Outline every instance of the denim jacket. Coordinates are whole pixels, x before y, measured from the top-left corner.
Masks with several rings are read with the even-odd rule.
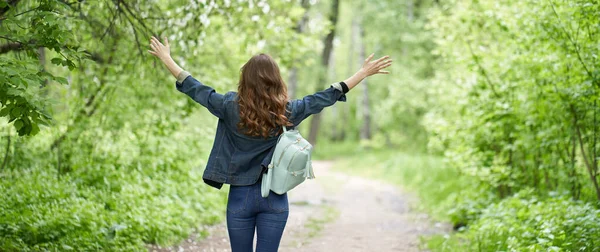
[[[203,176],[204,182],[211,186],[220,189],[224,183],[237,186],[250,185],[256,183],[261,175],[263,170],[270,162],[279,136],[273,136],[268,138],[245,135],[238,131],[237,124],[240,120],[237,98],[237,92],[230,91],[224,94],[217,93],[214,89],[202,83],[184,71],[177,77],[176,89],[187,95],[195,101],[208,109],[218,120],[216,135]],[[295,127],[312,114],[319,113],[324,108],[332,105],[337,101],[346,101],[345,91],[337,85],[333,84],[329,88],[304,97],[305,98],[290,100],[286,106],[288,119]]]

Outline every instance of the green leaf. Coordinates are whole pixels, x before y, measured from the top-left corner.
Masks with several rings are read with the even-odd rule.
[[[36,118],[34,119],[37,124],[46,126],[50,126],[48,121],[46,119],[39,117],[41,118]]]
[[[16,107],[16,106],[12,108],[11,113],[10,111],[11,116],[16,117],[20,116],[21,114],[22,109],[20,107]]]
[[[55,78],[54,76],[54,80],[60,83],[65,85],[69,83],[68,82],[66,78],[56,76]]]
[[[38,111],[41,115],[42,117],[46,119],[50,119],[52,118],[51,115],[46,112],[47,111],[42,110],[38,110]]]
[[[68,59],[67,59],[66,63],[69,69],[70,70],[74,70],[76,67],[75,63],[72,61]]]
[[[19,119],[14,122],[14,126],[17,130],[21,129],[23,125],[23,120],[21,119]]]
[[[37,75],[43,78],[53,78],[54,76],[48,72],[46,71],[41,71],[37,72]]]
[[[39,133],[40,129],[38,125],[39,124],[32,123],[31,126],[31,130],[30,135],[37,135],[35,134]]]
[[[0,117],[4,117],[8,115],[10,111],[10,110],[12,107],[7,106],[5,107],[4,108],[0,110]]]
[[[53,58],[52,60],[51,58],[51,63],[52,63],[56,65],[62,65],[63,60],[60,58]]]
[[[38,83],[36,80],[31,79],[27,78],[24,78],[20,81],[22,81],[22,83],[25,87],[29,87],[30,85],[33,86]]]
[[[14,85],[18,86],[21,81],[19,77],[17,76],[13,76],[11,77],[10,78],[10,83],[14,84]]]
[[[21,136],[27,135],[28,132],[27,127],[23,127],[18,130],[18,135]]]
[[[7,68],[2,70],[7,74],[5,75],[12,76],[16,75],[19,73],[13,69],[15,68],[13,67],[5,67]]]
[[[6,94],[9,95],[16,96],[20,96],[22,95],[22,91],[19,89],[18,88],[14,88],[10,87],[7,91]]]

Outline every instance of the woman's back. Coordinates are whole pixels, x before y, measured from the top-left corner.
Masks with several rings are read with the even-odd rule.
[[[223,95],[219,94],[212,88],[203,84],[188,74],[184,72],[182,76],[177,77],[176,88],[204,106],[214,115],[219,118],[217,126],[217,130],[212,149],[203,176],[204,182],[219,189],[223,183],[239,186],[253,184],[258,180],[263,170],[270,162],[272,152],[277,141],[278,131],[281,126],[272,129],[272,134],[267,137],[260,135],[248,135],[245,127],[238,127],[241,120],[239,98],[238,92],[228,92]],[[289,123],[288,126],[295,127],[312,114],[318,113],[324,108],[333,104],[337,101],[345,101],[346,97],[343,91],[332,86],[328,88],[311,95],[307,95],[302,99],[298,99],[287,101],[285,107],[286,111],[285,115]]]

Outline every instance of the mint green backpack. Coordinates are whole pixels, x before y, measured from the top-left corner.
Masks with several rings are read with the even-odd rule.
[[[280,135],[267,171],[263,176],[261,186],[262,197],[267,197],[270,190],[278,194],[283,194],[292,189],[303,182],[306,178],[310,179],[314,178],[311,161],[312,145],[300,135],[299,130],[289,130],[283,125],[283,133]]]

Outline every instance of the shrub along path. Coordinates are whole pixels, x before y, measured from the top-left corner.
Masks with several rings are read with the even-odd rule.
[[[329,170],[334,163],[330,161],[313,161],[313,165],[317,179],[307,181],[289,193],[290,207],[290,215],[279,251],[419,251],[419,236],[445,232],[449,230],[447,225],[437,223],[433,225],[426,214],[412,212],[408,204],[418,199],[408,194],[403,193],[396,187],[382,182],[336,172]],[[192,237],[181,244],[170,248],[150,248],[151,251],[230,251],[225,223],[208,228],[211,235],[205,239],[197,240]]]

